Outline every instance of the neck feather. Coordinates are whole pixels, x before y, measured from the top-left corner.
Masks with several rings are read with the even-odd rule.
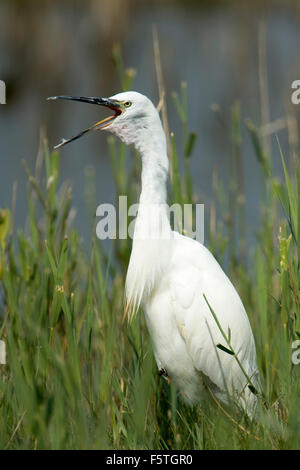
[[[136,220],[132,249],[126,280],[126,293],[128,314],[132,316],[136,313],[141,302],[146,300],[150,296],[162,275],[169,259],[171,232],[167,206],[167,193],[168,161],[165,135],[160,124],[158,132],[153,132],[140,141],[144,142],[137,147],[142,159],[142,188],[140,197],[138,214]]]

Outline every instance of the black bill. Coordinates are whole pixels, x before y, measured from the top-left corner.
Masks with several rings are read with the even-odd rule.
[[[108,117],[100,121],[85,129],[78,134],[69,139],[63,139],[62,142],[55,146],[54,149],[58,149],[64,145],[78,139],[89,131],[94,130],[102,129],[106,127],[118,116],[122,113],[121,105],[118,101],[107,98],[89,97],[79,97],[64,95],[48,97],[47,100],[55,100],[59,99],[76,101],[93,104],[105,106],[114,111],[114,115]]]

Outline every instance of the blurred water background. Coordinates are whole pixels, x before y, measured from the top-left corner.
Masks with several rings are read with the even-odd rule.
[[[23,224],[28,214],[25,195],[27,180],[21,160],[25,159],[30,167],[34,169],[42,125],[46,131],[51,146],[58,143],[62,137],[69,137],[106,115],[97,107],[76,103],[44,101],[47,96],[62,94],[94,96],[109,96],[119,91],[118,78],[112,61],[112,48],[115,43],[120,43],[124,64],[137,70],[133,88],[145,94],[158,103],[158,93],[153,53],[152,26],[156,25],[160,42],[162,64],[166,89],[170,131],[174,131],[180,146],[181,129],[170,92],[179,89],[183,79],[188,85],[189,128],[198,134],[197,144],[191,161],[195,185],[204,204],[211,198],[213,167],[217,168],[224,185],[228,187],[230,150],[229,133],[230,108],[236,99],[240,102],[243,119],[250,118],[257,126],[274,120],[285,156],[289,159],[288,130],[284,119],[288,112],[297,121],[300,110],[290,102],[292,80],[300,79],[299,45],[300,41],[300,1],[247,1],[103,0],[68,1],[64,0],[0,0],[0,79],[7,83],[7,105],[0,105],[0,207],[11,207],[13,181],[18,181],[15,226]],[[78,212],[74,222],[85,238],[90,234],[91,223],[87,215],[84,193],[85,169],[92,169],[97,184],[96,203],[116,201],[105,133],[94,133],[62,149],[61,168],[62,178],[71,182],[73,189],[73,202]],[[247,203],[248,241],[253,239],[259,214],[260,172],[246,128],[243,128],[243,158]],[[275,139],[272,133],[268,143],[272,148],[276,172],[281,175],[280,158]],[[268,78],[268,101],[262,106],[260,96]],[[221,120],[211,108],[216,102],[222,113]],[[298,139],[294,125],[293,138]]]

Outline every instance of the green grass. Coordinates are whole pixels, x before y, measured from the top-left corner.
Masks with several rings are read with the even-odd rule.
[[[0,447],[10,449],[272,449],[300,448],[300,366],[292,365],[292,341],[300,337],[299,281],[300,225],[300,167],[298,158],[291,159],[292,168],[288,173],[278,140],[278,155],[282,157],[283,177],[280,182],[272,174],[272,156],[265,153],[257,127],[248,121],[246,125],[253,144],[253,157],[260,162],[262,187],[260,224],[257,229],[255,251],[247,257],[246,240],[245,194],[243,184],[243,146],[241,129],[244,125],[239,104],[232,106],[228,137],[230,185],[227,191],[215,172],[212,178],[213,196],[210,205],[208,245],[222,265],[228,265],[228,272],[243,301],[253,328],[266,404],[261,403],[257,422],[252,423],[210,399],[203,405],[190,410],[177,400],[176,390],[158,375],[142,311],[130,325],[122,321],[124,284],[130,251],[130,241],[115,240],[108,255],[95,235],[95,226],[91,227],[93,235],[89,250],[83,247],[79,233],[71,225],[71,190],[59,181],[59,154],[49,154],[47,143],[43,143],[44,175],[40,183],[25,164],[28,177],[28,219],[25,229],[13,234],[11,212],[3,209],[0,214],[0,274],[1,278],[0,339],[5,341],[7,349],[7,365],[0,365]],[[184,148],[177,148],[176,137],[171,137],[172,179],[169,194],[170,202],[200,202],[192,185],[190,166],[196,136],[188,130],[186,106],[186,85],[182,84],[181,94],[172,96],[182,125]],[[117,194],[128,194],[129,203],[137,201],[139,178],[139,161],[134,152],[130,152],[131,167],[127,171],[125,147],[110,136],[108,144]],[[96,204],[93,200],[93,182],[89,179],[88,188],[89,211],[94,213]],[[125,88],[129,88],[132,71],[123,75],[120,67],[120,78]],[[179,175],[178,158],[184,158],[184,176]]]

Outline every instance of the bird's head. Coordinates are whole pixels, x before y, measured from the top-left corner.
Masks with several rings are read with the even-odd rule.
[[[86,97],[64,96],[56,96],[48,98],[49,100],[64,99],[104,106],[113,111],[113,114],[87,128],[68,140],[64,140],[54,148],[58,148],[72,141],[77,139],[86,133],[92,130],[107,130],[117,135],[121,140],[127,144],[134,144],[138,150],[142,142],[146,142],[152,138],[156,131],[162,132],[161,123],[158,112],[151,101],[146,96],[134,91],[130,91],[117,94],[108,98]]]

